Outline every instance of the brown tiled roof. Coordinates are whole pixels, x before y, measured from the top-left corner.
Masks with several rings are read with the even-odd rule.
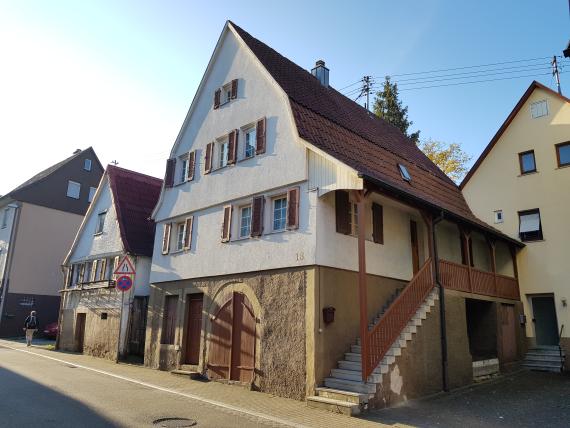
[[[111,189],[113,196],[122,240],[127,253],[135,255],[152,256],[154,239],[155,225],[150,216],[158,200],[163,180],[114,166],[108,165],[107,172]]]
[[[539,88],[554,96],[558,97],[564,101],[570,103],[570,99],[556,92],[544,85],[536,81],[533,81],[523,95],[519,100],[507,118],[503,123],[497,132],[491,140],[480,156],[476,161],[463,180],[460,185],[461,190],[464,187],[476,171],[503,134],[535,89]]]
[[[288,96],[300,137],[354,169],[365,178],[377,183],[381,183],[394,190],[439,209],[442,209],[470,223],[502,236],[506,239],[512,240],[480,220],[472,213],[457,185],[448,177],[408,138],[397,128],[374,115],[330,86],[326,88],[311,74],[254,37],[236,25],[229,22],[239,35]],[[403,181],[397,166],[398,162],[405,165],[412,176],[411,182]]]

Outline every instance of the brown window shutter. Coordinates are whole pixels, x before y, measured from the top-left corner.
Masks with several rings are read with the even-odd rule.
[[[336,232],[344,234],[350,234],[350,207],[349,196],[348,192],[340,190],[335,191],[335,199],[336,221]]]
[[[185,226],[184,247],[184,249],[188,250],[191,249],[192,239],[193,218],[193,216],[186,218]]]
[[[171,225],[171,223],[168,223],[164,224],[163,234],[162,247],[162,254],[167,254],[169,253],[170,245]]]
[[[264,221],[263,216],[264,211],[265,199],[263,196],[253,197],[252,208],[251,235],[253,237],[260,237],[263,233],[263,225]]]
[[[233,79],[231,83],[231,99],[236,99],[237,97],[238,85],[238,81],[237,79]]]
[[[221,236],[222,242],[229,242],[231,237],[231,227],[232,209],[232,205],[228,205],[224,207],[223,219],[222,230]]]
[[[383,207],[376,203],[372,203],[373,232],[373,240],[375,243],[384,244],[383,229]]]
[[[218,109],[220,105],[221,95],[221,89],[217,89],[215,92],[214,97],[214,109]]]
[[[176,159],[168,159],[167,161],[165,179],[165,187],[169,188],[173,187],[174,180],[174,176],[176,161]]]
[[[231,131],[229,135],[228,150],[228,164],[235,164],[237,160],[238,144],[238,134],[239,130],[235,130]]]
[[[195,151],[191,151],[188,155],[188,163],[187,180],[191,182],[194,178],[195,172],[195,165],[196,153]]]
[[[256,132],[256,154],[260,154],[265,153],[266,149],[266,119],[264,118],[257,121]]]
[[[204,173],[206,174],[210,173],[212,169],[213,153],[214,143],[212,142],[206,146],[205,159],[205,169]]]
[[[287,199],[287,229],[299,229],[299,204],[300,188],[296,187],[288,190]]]

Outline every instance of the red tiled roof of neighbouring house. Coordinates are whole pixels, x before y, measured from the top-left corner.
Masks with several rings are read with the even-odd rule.
[[[502,236],[506,239],[512,240],[476,217],[471,211],[457,185],[448,177],[408,138],[397,128],[374,115],[330,86],[325,87],[311,74],[254,37],[230,21],[230,24],[288,96],[299,135],[303,139],[354,169],[368,180],[382,184],[393,190],[443,210],[470,223]],[[403,181],[397,166],[398,162],[405,165],[412,176],[411,182]]]
[[[113,196],[120,231],[125,250],[128,254],[147,256],[152,256],[154,240],[155,223],[149,218],[158,200],[163,180],[114,166],[108,164],[107,171],[110,186]]]

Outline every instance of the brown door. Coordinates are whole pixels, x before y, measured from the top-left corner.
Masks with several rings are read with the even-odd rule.
[[[144,355],[144,350],[146,331],[146,326],[148,307],[148,297],[135,296],[132,306],[131,311],[129,331],[128,354],[143,357]]]
[[[411,219],[410,224],[410,230],[411,242],[412,254],[413,274],[415,275],[419,270],[419,247],[418,240],[417,223]]]
[[[203,298],[203,294],[193,294],[188,296],[187,313],[186,340],[185,363],[195,365],[199,364],[200,345],[200,341],[202,326],[202,318]]]
[[[209,341],[208,366],[210,379],[226,379],[249,383],[253,378],[255,359],[256,325],[255,317],[252,306],[246,296],[241,293],[234,292],[231,299],[222,306],[212,321],[212,329]]]
[[[86,324],[86,313],[78,313],[76,317],[75,332],[75,344],[76,352],[82,353],[84,349],[85,323]]]
[[[501,304],[500,307],[501,312],[500,315],[500,321],[501,349],[502,363],[515,361],[517,357],[516,332],[515,327],[515,314],[513,305]]]

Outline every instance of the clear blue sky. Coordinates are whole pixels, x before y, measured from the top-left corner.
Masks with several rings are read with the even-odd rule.
[[[519,1],[371,1],[367,2],[301,1],[152,1],[0,1],[0,51],[3,55],[0,70],[0,194],[5,193],[38,171],[71,154],[74,149],[92,145],[105,165],[116,158],[121,166],[162,177],[165,162],[226,19],[230,19],[301,66],[309,70],[317,59],[324,59],[331,70],[330,82],[339,89],[366,75],[380,76],[559,55],[570,37],[570,24],[567,0]],[[400,92],[403,103],[409,106],[409,116],[425,138],[461,143],[466,151],[477,157],[533,79],[529,77],[481,84]],[[562,75],[562,89],[570,93],[570,73]],[[538,70],[536,79],[554,88],[551,76],[541,76]]]

